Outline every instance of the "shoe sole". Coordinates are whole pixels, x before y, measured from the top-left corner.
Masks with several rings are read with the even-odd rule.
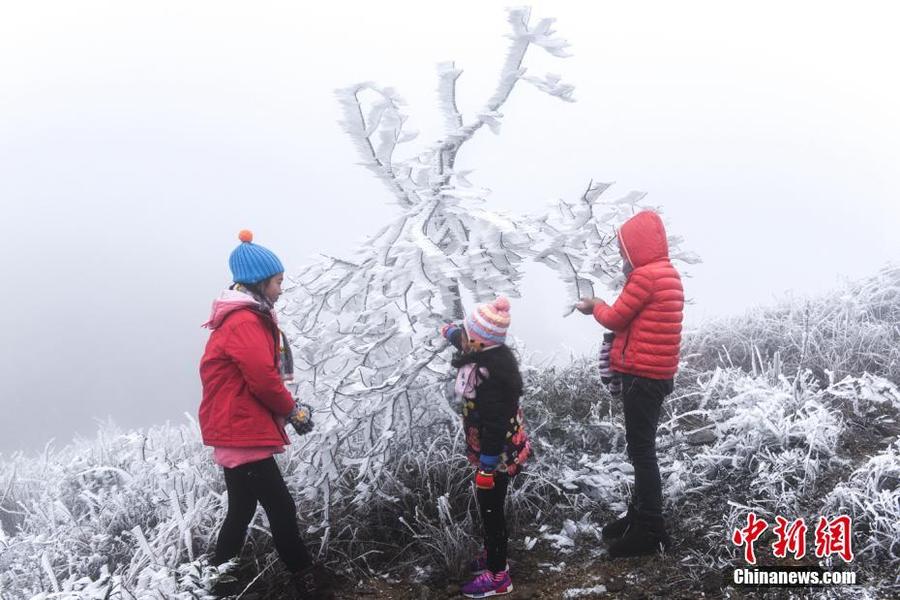
[[[513,590],[513,586],[511,582],[509,585],[504,588],[496,590],[492,590],[487,592],[481,593],[463,593],[463,596],[469,598],[485,598],[489,597],[510,594]]]

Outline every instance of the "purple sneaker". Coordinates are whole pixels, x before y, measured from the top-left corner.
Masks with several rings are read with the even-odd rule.
[[[500,595],[504,595],[509,593],[514,589],[511,580],[508,570],[502,571],[498,573],[493,573],[488,570],[475,577],[472,581],[462,586],[461,591],[464,596],[468,598],[483,598]]]

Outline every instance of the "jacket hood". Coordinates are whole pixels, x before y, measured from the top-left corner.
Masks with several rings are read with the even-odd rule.
[[[219,297],[213,301],[209,320],[201,326],[213,330],[220,327],[226,317],[237,310],[248,308],[254,308],[258,307],[258,302],[253,298],[247,294],[236,290],[228,290],[222,292]]]
[[[642,266],[661,259],[668,259],[668,245],[666,233],[662,220],[656,212],[647,210],[638,213],[623,224],[618,232],[619,241],[628,260],[634,268]]]

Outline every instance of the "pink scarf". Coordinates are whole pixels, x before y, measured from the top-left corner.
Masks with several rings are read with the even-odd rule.
[[[467,363],[461,367],[458,371],[455,387],[455,392],[460,396],[464,398],[471,399],[475,398],[476,394],[475,389],[478,383],[478,374],[483,380],[490,376],[487,368],[481,367],[476,372],[476,367],[475,363]]]
[[[258,306],[260,303],[249,294],[242,291],[226,289],[213,302],[210,316],[208,321],[201,326],[213,330],[219,327],[227,316],[236,310],[250,306]]]

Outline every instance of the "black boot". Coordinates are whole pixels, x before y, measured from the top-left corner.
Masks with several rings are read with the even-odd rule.
[[[602,539],[608,543],[619,538],[626,534],[632,523],[636,512],[634,506],[629,503],[626,515],[604,526],[602,530]]]
[[[661,517],[645,517],[636,515],[627,531],[622,537],[611,544],[609,548],[609,557],[614,558],[620,558],[650,555],[666,551],[671,547],[671,539],[666,531],[664,522]]]
[[[333,598],[333,593],[332,589],[333,581],[333,575],[328,568],[320,563],[314,563],[314,564],[293,574],[292,578],[297,594],[297,598],[301,600],[329,600]]]

